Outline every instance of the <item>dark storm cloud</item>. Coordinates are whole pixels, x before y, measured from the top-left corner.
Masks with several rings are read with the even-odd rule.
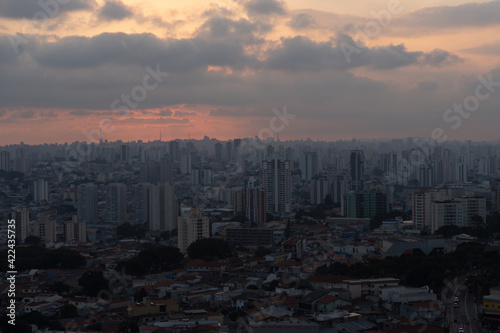
[[[463,62],[463,59],[447,51],[436,49],[423,56],[423,63],[432,66],[437,67],[454,64]]]
[[[286,12],[285,6],[283,2],[274,0],[249,0],[244,5],[247,11],[251,16],[258,15],[266,15],[264,16],[273,15],[284,15]]]
[[[300,13],[296,15],[286,24],[292,28],[296,30],[302,30],[314,27],[317,25],[313,17],[305,13]]]
[[[252,22],[243,18],[236,21],[222,16],[214,16],[205,21],[198,30],[197,37],[202,38],[217,39],[232,38],[236,38],[242,42],[249,41],[255,41],[255,34],[265,33],[273,29],[270,24],[258,21],[256,22]]]
[[[36,112],[33,110],[23,110],[25,111],[20,111],[11,113],[11,117],[14,118],[19,118],[28,119],[35,118],[36,116]]]
[[[232,66],[236,68],[242,68],[248,60],[240,43],[235,40],[223,40],[213,41],[201,38],[187,39],[176,39],[162,40],[151,34],[104,33],[90,38],[77,36],[67,37],[56,42],[39,44],[33,47],[31,51],[33,58],[42,65],[46,66],[72,69],[94,67],[104,64],[133,64],[144,66],[161,63],[166,71],[187,71],[210,65],[217,66]]]
[[[426,8],[421,9],[406,15],[402,18],[394,21],[399,25],[417,28],[417,31],[428,29],[451,28],[457,27],[457,28],[469,26],[487,26],[500,24],[500,1],[497,0],[485,3],[470,3],[454,6],[442,6]]]
[[[334,46],[329,42],[317,42],[302,36],[282,40],[281,46],[269,52],[264,68],[293,71],[320,71],[326,69],[344,70],[349,68],[365,66],[380,70],[388,70],[411,65],[427,65],[435,67],[455,63],[461,61],[459,57],[446,51],[437,50],[427,53],[419,51],[409,52],[403,44],[369,48],[357,45],[350,36],[340,34]],[[352,49],[357,50],[349,54]]]
[[[69,0],[61,1],[56,0],[52,1],[26,0],[0,0],[0,17],[4,17],[18,19],[24,18],[33,19],[35,15],[42,15],[38,13],[44,13],[48,17],[55,17],[62,13],[67,12],[81,10],[92,10],[95,5],[95,0]],[[44,19],[44,17],[35,17],[35,19]]]
[[[133,16],[132,9],[120,1],[106,1],[105,5],[100,9],[99,14],[99,18],[102,20],[121,20]]]
[[[1,36],[0,34],[0,64],[5,63],[7,63],[13,61],[16,57],[16,55],[12,46],[12,44],[8,36]]]

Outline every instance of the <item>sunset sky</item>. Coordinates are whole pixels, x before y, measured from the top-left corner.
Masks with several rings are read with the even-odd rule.
[[[162,139],[216,137],[223,140],[257,136],[270,126],[275,109],[294,115],[280,130],[281,140],[307,138],[325,140],[360,138],[430,137],[436,128],[449,139],[500,140],[500,1],[424,0],[420,1],[346,0],[276,0],[166,1],[128,0],[118,1],[74,0],[0,0],[0,145],[24,142],[30,144],[95,140],[101,128],[107,140],[155,140],[162,131]],[[157,74],[158,82],[150,75],[155,69],[167,74]],[[465,103],[465,109],[460,113],[452,108]]]

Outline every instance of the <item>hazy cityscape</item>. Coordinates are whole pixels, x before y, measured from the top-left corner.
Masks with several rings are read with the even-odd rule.
[[[210,0],[157,1],[147,0],[0,0],[0,333],[28,333],[500,333],[500,0]]]
[[[0,198],[2,221],[16,220],[16,312],[26,329],[47,329],[65,331],[117,331],[164,332],[177,331],[266,332],[287,329],[299,332],[348,331],[448,331],[465,327],[484,332],[495,327],[499,299],[498,252],[500,248],[499,144],[467,141],[438,144],[414,138],[386,140],[356,140],[331,142],[262,140],[251,138],[222,141],[206,137],[202,139],[140,142],[76,142],[71,144],[9,145],[0,150],[1,187]],[[8,229],[6,223],[1,230],[2,248],[7,249]],[[2,291],[6,296],[9,281],[4,279]],[[2,271],[11,271],[5,261]]]

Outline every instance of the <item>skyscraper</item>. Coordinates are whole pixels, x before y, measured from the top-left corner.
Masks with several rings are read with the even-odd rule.
[[[244,205],[245,215],[249,222],[257,224],[259,226],[263,225],[266,221],[267,210],[266,193],[260,186],[259,180],[253,177],[251,177],[245,181],[245,186]]]
[[[42,179],[39,179],[34,182],[33,187],[33,197],[35,202],[44,201],[48,201],[48,182]]]
[[[344,215],[350,218],[372,218],[378,214],[387,213],[389,210],[389,206],[387,194],[375,189],[366,188],[364,191],[352,191],[346,195],[346,202]]]
[[[180,162],[181,155],[180,154],[180,147],[179,142],[175,141],[170,141],[169,144],[169,151],[170,157],[172,162]]]
[[[215,161],[218,162],[222,162],[224,158],[223,150],[223,146],[222,143],[218,142],[215,145]]]
[[[135,221],[142,223],[149,221],[149,189],[151,188],[151,184],[147,183],[139,183],[134,186],[134,201]]]
[[[10,160],[11,162],[10,152],[6,151],[0,151],[0,170],[10,171]]]
[[[106,204],[105,221],[113,223],[123,223],[127,221],[127,199],[126,201],[127,192],[126,185],[121,183],[113,183],[106,186]]]
[[[356,191],[360,191],[364,189],[364,167],[365,165],[364,154],[362,150],[351,150],[350,157],[350,178],[351,183],[350,190]]]
[[[177,228],[178,210],[178,206],[177,199],[175,195],[175,188],[172,184],[164,183],[150,186],[148,191],[149,195],[149,230],[171,231]]]
[[[269,161],[262,161],[262,185],[266,194],[267,208],[266,206],[267,212],[278,216],[282,216],[291,212],[291,168],[290,161],[275,158]]]
[[[77,205],[78,209],[77,212],[79,221],[84,221],[88,223],[98,223],[98,214],[97,191],[97,186],[92,183],[86,183],[84,184],[80,184],[77,189]]]
[[[300,163],[300,167],[302,174],[302,179],[305,180],[310,181],[313,177],[317,175],[319,171],[319,167],[318,154],[315,152],[305,152],[301,157]]]
[[[329,194],[330,188],[329,181],[326,176],[317,176],[312,178],[310,188],[310,193],[311,203],[315,205],[322,204],[324,201],[327,194]]]

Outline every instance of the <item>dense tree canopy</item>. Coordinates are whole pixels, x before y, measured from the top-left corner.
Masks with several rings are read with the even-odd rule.
[[[498,251],[486,251],[485,246],[477,243],[465,243],[458,246],[455,252],[445,254],[425,256],[422,252],[418,255],[403,255],[399,257],[393,257],[382,259],[368,259],[349,266],[349,265],[337,262],[328,267],[322,266],[316,270],[316,274],[335,274],[355,278],[395,277],[401,279],[401,284],[418,287],[427,286],[432,289],[437,293],[443,288],[445,279],[466,273],[473,267],[480,267],[486,277],[483,281],[478,282],[485,288],[500,283],[500,256],[498,256]]]
[[[82,289],[82,293],[88,296],[95,297],[102,290],[108,290],[108,281],[104,277],[102,271],[87,271],[79,278],[78,282]]]
[[[232,252],[230,245],[225,241],[221,239],[211,238],[202,238],[204,239],[199,239],[193,243],[188,247],[187,252],[190,258],[195,259],[211,260],[216,259],[226,258],[230,256]]]
[[[122,224],[116,228],[116,232],[118,237],[121,238],[135,238],[133,237],[141,238],[145,236],[145,232],[146,230],[145,226],[141,224],[133,225],[127,222]]]
[[[40,247],[32,246],[30,247],[20,247],[16,248],[16,266],[17,270],[42,269],[56,269],[60,268],[65,269],[69,269],[78,268],[84,266],[86,262],[85,258],[77,251],[65,248],[61,248],[53,250]],[[0,267],[2,270],[7,271],[7,262],[2,260]],[[0,255],[7,257],[6,251],[1,251]]]
[[[177,247],[163,246],[152,246],[148,247],[141,251],[137,257],[134,257],[125,262],[121,262],[118,268],[124,267],[127,273],[136,276],[141,276],[150,273],[157,273],[180,267],[180,263],[183,259],[183,255]]]

